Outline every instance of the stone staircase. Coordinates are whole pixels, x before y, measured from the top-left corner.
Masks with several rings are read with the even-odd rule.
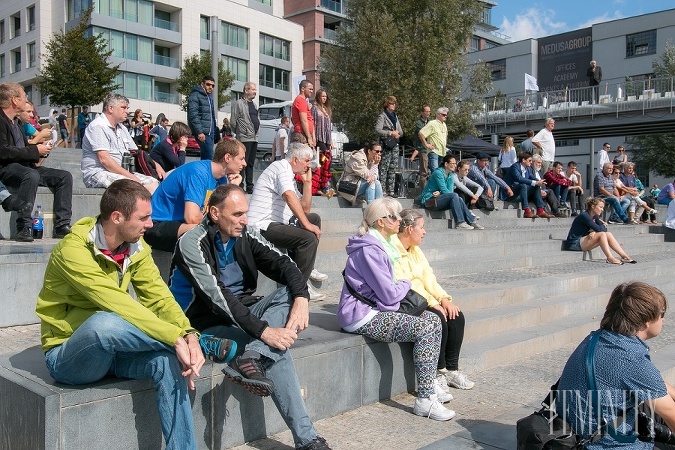
[[[489,212],[476,211],[485,231],[449,229],[449,215],[442,213],[427,214],[426,225],[427,234],[422,247],[439,280],[466,314],[467,325],[460,363],[465,372],[476,375],[503,365],[517,365],[521,361],[577,343],[591,330],[597,328],[611,290],[620,282],[639,279],[657,286],[669,296],[675,293],[675,280],[669,273],[675,259],[675,244],[664,242],[661,226],[615,225],[609,229],[638,264],[618,266],[606,264],[599,249],[594,251],[595,261],[582,261],[582,252],[561,252],[561,240],[565,238],[572,219],[522,219],[520,211],[500,202],[500,210]],[[109,379],[86,387],[67,387],[53,383],[46,371],[39,347],[35,346],[0,356],[0,420],[2,427],[0,448],[88,449],[97,447],[135,449],[159,448],[162,444],[152,388],[147,382]],[[384,344],[339,331],[334,316],[342,284],[341,271],[346,260],[345,243],[361,222],[362,209],[348,207],[339,199],[313,198],[313,210],[321,215],[323,234],[315,267],[331,277],[318,286],[328,299],[311,303],[311,326],[292,349],[308,410],[314,420],[329,418],[415,389],[410,344]],[[255,398],[225,380],[216,364],[204,367],[192,402],[199,448],[220,449],[238,445],[287,429],[270,399]],[[45,265],[56,240],[47,239],[31,244],[0,242],[0,276],[7,293],[0,300],[0,328],[37,322],[33,310]],[[675,339],[655,351],[655,360],[669,381],[675,381]],[[96,214],[101,190],[80,189],[74,201],[77,216]],[[76,167],[75,178],[80,180],[79,165],[72,161],[74,149],[65,150],[48,161],[68,170]],[[168,266],[169,255],[158,251],[155,259],[164,272]],[[50,193],[41,191],[42,207],[51,206]],[[8,214],[1,219],[0,232],[5,233]],[[412,200],[402,200],[403,207],[413,207]],[[660,207],[659,220],[665,217],[666,208]]]

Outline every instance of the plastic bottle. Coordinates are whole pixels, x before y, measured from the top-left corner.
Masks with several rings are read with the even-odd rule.
[[[44,217],[41,205],[37,205],[35,211],[33,212],[32,225],[32,234],[34,239],[43,239],[44,221]]]

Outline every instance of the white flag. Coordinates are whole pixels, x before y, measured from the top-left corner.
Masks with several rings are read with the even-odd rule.
[[[539,89],[537,83],[537,79],[529,74],[525,73],[525,90],[536,91],[540,90]]]

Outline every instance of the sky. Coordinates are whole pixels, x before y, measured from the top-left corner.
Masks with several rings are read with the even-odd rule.
[[[513,42],[529,38],[542,37],[588,27],[594,24],[654,12],[675,8],[675,2],[670,0],[567,0],[548,2],[524,0],[496,0],[497,6],[492,8],[492,24],[499,27],[499,32],[510,37]]]

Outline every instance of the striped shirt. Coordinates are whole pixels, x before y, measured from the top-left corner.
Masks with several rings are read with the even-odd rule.
[[[503,188],[507,190],[508,186],[503,179],[497,176],[491,171],[487,167],[483,169],[479,168],[476,164],[472,164],[470,168],[468,175],[469,178],[474,181],[481,185],[486,191],[488,187],[487,178],[491,178],[499,185]]]
[[[271,221],[287,225],[293,214],[282,196],[284,192],[293,191],[300,199],[302,195],[298,192],[294,177],[293,169],[288,161],[284,159],[271,163],[263,172],[256,181],[250,203],[248,214],[248,226],[255,229],[266,230]]]

